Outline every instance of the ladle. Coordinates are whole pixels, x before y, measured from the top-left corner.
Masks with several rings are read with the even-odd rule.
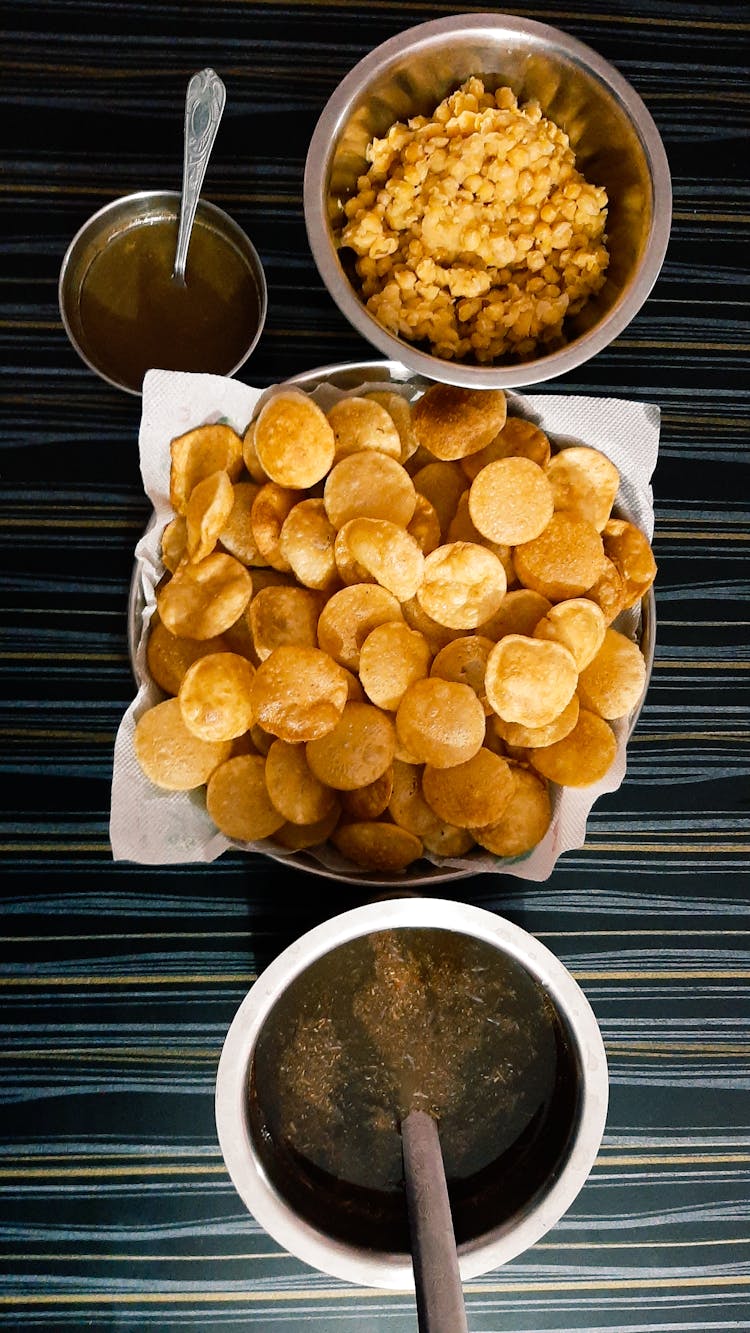
[[[206,170],[226,101],[226,87],[212,68],[206,68],[193,75],[188,83],[185,107],[183,175],[178,236],[172,278],[182,286],[186,285],[185,273],[191,232]]]
[[[468,1333],[467,1323],[452,1220],[437,1122],[424,1110],[411,1110],[401,1124],[405,1182],[419,1327],[420,1333]]]

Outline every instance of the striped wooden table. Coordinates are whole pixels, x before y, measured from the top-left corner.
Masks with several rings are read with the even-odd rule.
[[[317,1274],[283,1252],[246,1214],[223,1168],[213,1122],[213,1080],[225,1030],[254,976],[293,936],[365,895],[232,853],[210,867],[150,868],[112,862],[107,836],[113,735],[133,692],[125,633],[132,551],[148,514],[137,464],[138,401],[105,386],[79,363],[63,333],[56,304],[56,276],[68,240],[95,207],[136,188],[179,187],[183,96],[189,74],[209,63],[225,78],[229,99],[204,191],[248,229],[266,264],[271,310],[259,349],[240,377],[261,386],[314,366],[373,355],[327,297],[309,255],[302,215],[302,171],[312,125],[335,84],[364,53],[408,25],[464,8],[424,4],[218,0],[169,3],[15,0],[5,7],[0,54],[4,108],[0,306],[2,625],[3,922],[0,1117],[0,1327],[23,1329],[300,1329],[406,1333],[416,1327],[413,1298],[355,1289]],[[591,1178],[568,1216],[525,1256],[467,1286],[468,1323],[474,1332],[726,1330],[750,1327],[750,1133],[748,1043],[749,537],[747,320],[748,183],[747,8],[737,0],[697,4],[583,0],[573,9],[519,5],[514,12],[555,23],[608,57],[640,92],[659,125],[674,176],[674,227],[664,269],[643,311],[609,349],[553,388],[642,399],[662,408],[661,453],[655,478],[658,632],[653,682],[631,746],[627,782],[594,810],[584,850],[567,854],[546,884],[480,877],[460,884],[460,895],[526,926],[552,948],[580,980],[600,1020],[612,1071],[608,1130]]]

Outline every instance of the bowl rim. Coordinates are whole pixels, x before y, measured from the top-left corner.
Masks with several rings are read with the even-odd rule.
[[[356,1248],[328,1236],[298,1216],[277,1192],[254,1153],[245,1110],[248,1073],[260,1030],[275,1002],[294,979],[314,961],[340,945],[375,931],[413,926],[452,930],[494,945],[525,967],[549,994],[564,1023],[576,1053],[580,1082],[576,1120],[564,1160],[548,1189],[531,1201],[513,1224],[505,1224],[458,1247],[459,1265],[462,1281],[486,1273],[518,1256],[546,1234],[570,1207],[590,1175],[604,1132],[608,1107],[609,1081],[606,1051],[597,1019],[583,990],[562,962],[537,938],[500,915],[483,908],[456,901],[416,896],[373,901],[327,920],[298,938],[263,970],[237,1010],[226,1035],[217,1068],[214,1109],[219,1144],[232,1183],[251,1214],[275,1240],[302,1261],[331,1276],[369,1287],[413,1291],[414,1279],[410,1256]]]
[[[659,130],[641,97],[619,71],[594,49],[556,27],[514,15],[478,12],[431,20],[404,30],[371,50],[342,79],[329,98],[312,133],[305,164],[303,194],[305,222],[310,249],[326,289],[346,319],[385,356],[398,358],[418,373],[443,382],[469,388],[513,387],[546,382],[580,366],[606,347],[628,326],[648,298],[663,266],[671,230],[672,194],[670,167]],[[411,46],[440,46],[455,33],[485,30],[510,33],[553,44],[578,64],[588,69],[623,107],[639,139],[649,166],[652,189],[651,225],[637,271],[637,281],[619,297],[598,325],[550,354],[515,365],[481,367],[441,358],[424,352],[390,333],[369,313],[344,274],[326,222],[326,164],[334,142],[354,100],[375,74],[402,59]]]
[[[149,219],[168,207],[178,218],[181,196],[178,190],[143,190],[116,197],[98,209],[83,222],[69,242],[61,263],[57,284],[58,309],[64,329],[71,345],[82,362],[101,379],[114,387],[135,397],[142,397],[142,389],[135,389],[108,374],[92,361],[77,336],[69,316],[70,302],[68,284],[68,276],[78,249],[112,217],[129,208],[133,210],[132,225],[148,225]],[[268,290],[264,267],[256,248],[246,232],[229,213],[201,195],[197,205],[196,218],[214,224],[225,240],[243,246],[246,252],[243,256],[252,272],[257,290],[259,310],[257,328],[241,359],[225,375],[230,378],[243,366],[257,345],[264,328],[268,309]]]

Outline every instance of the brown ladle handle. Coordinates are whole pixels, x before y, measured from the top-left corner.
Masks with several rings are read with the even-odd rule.
[[[401,1123],[404,1170],[417,1303],[419,1333],[468,1333],[468,1329],[453,1226],[437,1123],[429,1114],[415,1109]]]

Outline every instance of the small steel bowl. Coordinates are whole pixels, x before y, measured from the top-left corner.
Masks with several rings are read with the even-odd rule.
[[[373,902],[335,917],[300,937],[264,970],[238,1009],[224,1042],[218,1067],[215,1094],[215,1116],[221,1151],[233,1184],[249,1211],[276,1241],[297,1258],[323,1272],[358,1285],[401,1290],[415,1287],[410,1255],[362,1248],[329,1235],[300,1216],[270,1181],[254,1141],[248,1110],[248,1084],[257,1040],[271,1010],[296,977],[318,959],[345,943],[378,931],[414,927],[446,930],[488,943],[522,966],[550,997],[561,1023],[576,1066],[577,1094],[573,1123],[566,1148],[547,1182],[511,1218],[458,1246],[459,1269],[464,1280],[489,1272],[521,1254],[548,1232],[571,1206],[590,1174],[605,1129],[608,1101],[608,1075],[606,1054],[597,1020],[582,990],[561,962],[532,935],[493,912],[458,902],[414,896]]]
[[[58,284],[58,303],[63,324],[72,345],[84,363],[105,381],[126,392],[140,396],[141,390],[113,377],[102,365],[100,351],[91,341],[81,318],[81,297],[86,277],[94,261],[115,238],[134,228],[166,220],[175,221],[179,218],[180,194],[175,191],[144,191],[115,199],[91,216],[82,226],[69,244],[61,266]],[[225,211],[201,198],[196,209],[196,220],[228,242],[243,261],[255,285],[258,309],[258,319],[248,330],[247,344],[240,359],[222,373],[231,376],[246,362],[260,338],[267,312],[267,285],[261,260],[249,237]]]
[[[340,83],[321,114],[309,145],[304,179],[304,210],[310,246],[324,284],[344,315],[381,353],[434,380],[470,388],[507,388],[547,381],[579,366],[612,342],[632,320],[647,299],[663,264],[671,226],[672,200],[669,164],[657,129],[642,100],[617,70],[592,49],[549,25],[501,14],[463,14],[418,25],[389,39],[360,61]],[[371,138],[383,136],[394,122],[419,114],[430,115],[444,96],[471,75],[484,76],[487,87],[510,86],[521,102],[536,98],[545,114],[568,133],[578,166],[589,182],[606,186],[609,202],[607,234],[610,262],[605,285],[566,326],[567,344],[529,359],[488,366],[443,359],[391,334],[368,312],[352,281],[336,242],[345,200],[355,192],[357,178],[367,170],[366,149]]]

